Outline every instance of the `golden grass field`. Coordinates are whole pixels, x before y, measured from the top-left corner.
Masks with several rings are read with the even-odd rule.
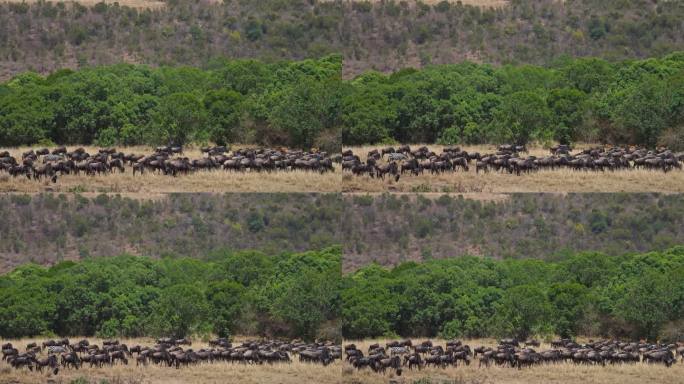
[[[76,2],[86,6],[92,6],[98,3],[103,2],[110,4],[117,2],[122,6],[126,6],[136,8],[161,8],[165,6],[165,2],[160,0],[75,0],[72,2]],[[501,7],[508,4],[508,0],[460,0],[462,4],[467,5],[471,5],[485,7]],[[422,0],[428,4],[437,4],[443,0]],[[12,2],[25,2],[30,3],[38,1],[36,0],[6,0]],[[208,2],[217,3],[222,2],[222,0],[208,0]],[[67,3],[73,1],[57,0],[54,2],[63,2]],[[455,3],[459,0],[448,0]],[[327,1],[334,1],[332,0],[324,0]]]
[[[201,171],[175,177],[147,172],[143,175],[133,176],[131,168],[127,165],[125,173],[114,172],[104,175],[89,176],[84,174],[59,176],[57,183],[52,183],[48,180],[36,181],[21,177],[15,178],[4,172],[0,172],[0,193],[8,192],[23,193],[56,192],[143,194],[153,194],[179,192],[339,192],[341,183],[341,169],[337,163],[335,172],[320,173],[304,171],[279,172],[233,172],[221,170]],[[149,154],[154,150],[150,147],[136,146],[116,148],[124,153]],[[1,148],[0,151],[8,150],[17,159],[21,159],[21,153],[35,147]],[[186,149],[184,155],[192,159],[198,158],[202,155],[198,147]],[[97,147],[84,146],[87,152],[92,154],[97,153]],[[78,146],[68,146],[69,151]]]
[[[194,383],[201,384],[222,383],[268,384],[339,383],[342,363],[338,360],[326,367],[318,364],[300,363],[296,356],[290,364],[275,364],[249,365],[224,362],[209,363],[177,369],[151,364],[145,367],[136,367],[134,359],[129,359],[129,365],[117,365],[113,367],[91,368],[86,365],[78,370],[61,368],[58,374],[30,372],[26,369],[18,370],[13,369],[0,360],[0,384],[29,384],[40,383],[67,384],[76,379],[85,378],[88,383],[103,384],[171,384]],[[2,344],[10,342],[21,351],[31,342],[35,341],[40,344],[45,338],[36,339],[27,338],[19,340],[2,340]],[[154,345],[154,339],[141,338],[137,339],[118,339],[129,346],[135,345]],[[191,348],[197,350],[208,345],[204,343],[193,341]],[[91,343],[102,345],[102,339],[88,338]],[[79,341],[79,337],[70,338],[71,342]],[[238,338],[239,342],[245,338]]]
[[[160,0],[73,0],[75,1],[56,0],[55,3],[68,3],[73,2],[78,3],[85,6],[93,6],[96,4],[103,2],[111,5],[117,3],[121,6],[125,6],[133,8],[147,8],[156,9],[161,8],[166,6],[165,2]],[[34,3],[39,0],[6,0],[9,2],[19,2]]]
[[[459,1],[463,4],[466,5],[495,8],[506,6],[510,0],[446,0],[452,3],[456,3]],[[444,0],[422,0],[422,2],[428,4],[433,5],[439,3]],[[370,0],[375,2],[379,2],[381,0]],[[333,0],[324,0],[327,1],[335,1]]]
[[[434,192],[457,193],[506,193],[529,192],[572,192],[576,193],[591,192],[628,192],[632,193],[643,192],[684,193],[684,170],[675,170],[668,173],[639,169],[599,172],[574,171],[569,169],[545,170],[519,176],[513,174],[493,172],[476,174],[474,163],[471,162],[470,172],[458,171],[432,175],[427,172],[418,176],[404,174],[397,183],[390,177],[386,177],[384,181],[366,176],[357,177],[345,171],[342,177],[342,192]],[[461,146],[461,148],[469,152],[492,153],[496,151],[496,147],[492,145]],[[347,147],[343,150],[350,149],[364,161],[369,150],[384,147],[378,146]],[[548,149],[538,146],[530,146],[528,155],[549,156]],[[428,145],[428,148],[439,154],[444,146]],[[594,145],[577,145],[573,153],[583,149]],[[411,148],[419,148],[421,144],[412,144]]]
[[[440,368],[425,368],[420,371],[404,369],[401,376],[397,376],[388,370],[386,375],[375,373],[369,369],[358,371],[345,362],[342,371],[342,379],[345,383],[368,384],[388,383],[391,379],[395,383],[414,383],[420,379],[422,383],[457,384],[546,384],[554,383],[563,384],[605,384],[682,383],[684,379],[684,364],[679,362],[670,368],[658,365],[638,364],[634,365],[578,366],[571,363],[564,363],[552,365],[542,365],[519,370],[514,368],[492,366],[478,368],[478,360],[474,359],[468,367],[459,363],[458,367]],[[380,339],[359,341],[347,340],[343,344],[353,343],[365,353],[371,343],[379,342],[383,346],[388,340]],[[464,342],[472,347],[483,345],[488,346],[495,346],[497,341],[489,339],[465,340]],[[444,346],[447,341],[432,339],[434,343]],[[544,343],[537,350],[549,349],[550,345]]]

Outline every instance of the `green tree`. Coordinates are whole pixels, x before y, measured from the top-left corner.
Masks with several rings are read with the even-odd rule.
[[[355,91],[345,97],[342,106],[342,113],[343,129],[342,133],[343,143],[349,145],[371,143],[377,143],[389,138],[389,127],[394,119],[394,112],[389,104],[389,100],[379,88],[366,87]]]
[[[199,288],[188,284],[182,284],[168,287],[162,290],[158,302],[155,303],[150,319],[150,327],[153,333],[158,336],[185,337],[199,332],[201,333],[209,331],[208,325],[210,310],[205,295]]]
[[[623,126],[629,132],[632,142],[645,144],[650,147],[655,146],[661,133],[670,123],[672,116],[672,95],[666,84],[662,80],[650,75],[631,87],[621,99],[615,112],[615,121]]]
[[[551,320],[552,308],[545,293],[540,287],[533,285],[520,285],[508,289],[504,292],[501,300],[496,307],[497,311],[493,320],[494,332],[501,336],[513,336],[521,339],[525,339],[535,331],[541,329],[545,329],[548,324]]]
[[[586,96],[580,91],[575,89],[566,88],[562,89],[555,89],[550,92],[547,98],[547,103],[553,117],[554,133],[554,139],[558,141],[562,144],[569,144],[573,141],[577,140],[580,134],[580,127],[582,126],[586,111]]]
[[[241,284],[230,281],[223,281],[213,283],[208,286],[206,294],[208,303],[210,307],[210,318],[213,319],[213,331],[218,335],[222,337],[230,336],[234,331],[245,302],[245,288]]]
[[[551,125],[552,121],[552,116],[543,97],[538,92],[526,91],[522,91],[511,94],[505,97],[500,105],[495,112],[494,123],[497,128],[497,134],[499,141],[503,142],[508,141],[518,144],[525,144],[533,140],[548,140],[552,131]]]
[[[202,104],[195,95],[188,93],[175,93],[164,97],[160,100],[159,104],[152,113],[151,124],[152,128],[151,135],[151,141],[155,143],[159,143],[179,145],[184,144],[195,139],[201,139],[203,135],[201,130],[204,126],[206,119],[206,112]]]
[[[615,303],[615,313],[622,318],[634,325],[633,337],[645,337],[651,340],[656,340],[664,324],[669,318],[674,308],[672,282],[660,273],[654,270],[647,270],[638,277],[628,280],[625,284],[623,296]]]
[[[234,142],[238,137],[237,129],[240,123],[242,107],[241,108],[242,97],[239,93],[229,90],[223,89],[208,92],[203,99],[204,107],[207,112],[207,122],[209,129],[209,139],[214,142],[220,145],[224,145],[230,142]]]

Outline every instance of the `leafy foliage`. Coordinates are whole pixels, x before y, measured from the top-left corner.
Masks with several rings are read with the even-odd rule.
[[[342,128],[343,144],[350,145],[395,141],[411,143],[472,144],[505,142],[523,144],[533,141],[547,143],[553,140],[566,144],[579,141],[594,141],[654,146],[659,142],[674,142],[673,148],[679,148],[672,132],[684,125],[684,108],[682,86],[684,75],[684,54],[674,53],[663,58],[613,63],[599,59],[566,59],[548,67],[506,65],[502,67],[469,63],[430,66],[420,71],[401,71],[388,75],[372,72],[360,76],[351,82],[352,91],[342,101]]]
[[[511,336],[523,338],[533,335],[549,336],[556,334],[566,337],[581,335],[592,336],[657,339],[663,335],[668,325],[679,321],[684,306],[684,247],[679,246],[664,252],[610,256],[599,253],[578,253],[555,262],[528,260],[510,260],[500,261],[470,257],[454,258],[418,264],[411,262],[401,264],[390,270],[384,270],[376,265],[370,265],[344,277],[342,297],[342,328],[344,336],[352,339],[396,334],[407,337],[458,337]],[[595,275],[595,279],[586,280],[586,274]],[[575,268],[586,263],[586,268]]]
[[[0,338],[14,338],[47,334],[92,336],[96,334],[103,337],[157,335],[181,337],[188,335],[215,333],[224,336],[236,333],[294,337],[312,339],[318,336],[319,327],[339,317],[339,303],[341,252],[339,246],[302,253],[287,253],[271,256],[256,252],[215,252],[211,262],[183,258],[154,260],[150,258],[125,255],[107,258],[93,258],[77,262],[63,262],[49,268],[26,264],[0,277]],[[256,265],[246,262],[253,259],[262,261]],[[239,279],[248,274],[250,279]]]
[[[154,69],[146,66],[122,64],[84,69],[77,71],[59,71],[45,77],[29,72],[19,75],[0,86],[0,142],[8,146],[31,145],[47,140],[59,144],[176,144],[213,142],[222,144],[233,142],[285,145],[310,149],[324,130],[337,128],[339,117],[338,105],[344,89],[341,79],[341,56],[331,55],[317,60],[271,63],[249,60],[216,62],[207,70],[188,67],[163,67]]]

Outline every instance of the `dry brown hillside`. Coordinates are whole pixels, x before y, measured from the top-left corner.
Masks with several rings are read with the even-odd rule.
[[[77,260],[90,256],[112,256],[124,253],[156,257],[169,256],[211,257],[212,249],[242,250],[255,249],[275,254],[287,251],[302,251],[340,244],[344,247],[344,269],[350,271],[374,261],[384,265],[466,255],[500,258],[535,258],[551,260],[581,251],[599,251],[614,255],[665,249],[680,244],[684,236],[684,196],[648,194],[527,194],[501,195],[408,194],[355,194],[343,196],[335,194],[173,194],[152,199],[129,198],[116,195],[0,195],[0,274],[28,261],[49,265],[64,260]]]
[[[517,63],[550,64],[565,56],[597,56],[611,60],[657,56],[684,49],[684,26],[679,22],[684,16],[684,3],[678,1],[656,2],[576,0],[569,6],[559,0],[541,0],[510,2],[499,0],[465,0],[460,2],[358,1],[261,0],[257,1],[173,0],[163,6],[157,1],[128,0],[131,7],[97,4],[91,7],[53,2],[16,3],[0,3],[0,80],[28,70],[46,73],[63,67],[78,68],[89,65],[131,62],[135,63],[206,66],[219,57],[273,60],[317,57],[340,52],[345,58],[344,76],[351,77],[370,69],[385,71],[470,60],[498,64]]]

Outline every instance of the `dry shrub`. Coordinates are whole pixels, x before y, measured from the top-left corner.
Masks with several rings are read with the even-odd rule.
[[[681,126],[667,129],[661,133],[658,139],[658,145],[667,147],[674,151],[684,151],[684,125]]]

